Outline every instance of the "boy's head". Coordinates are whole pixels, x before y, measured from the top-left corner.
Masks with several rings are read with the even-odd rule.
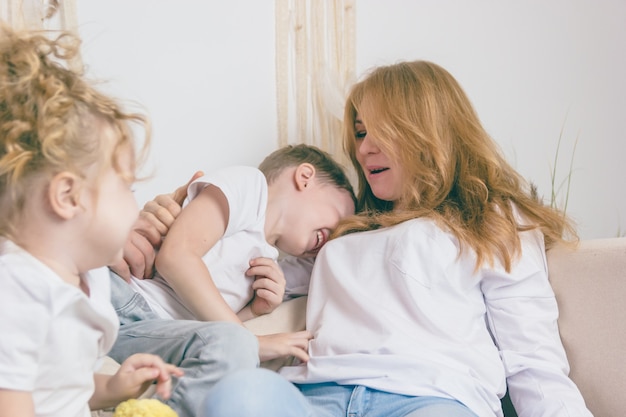
[[[331,232],[342,218],[354,214],[355,206],[355,198],[352,186],[343,167],[327,153],[314,146],[301,144],[299,145],[288,145],[277,150],[264,159],[259,168],[266,177],[270,190],[270,200],[276,187],[292,191],[284,193],[280,203],[280,225],[275,236],[267,236],[269,241],[285,253],[295,256],[314,256],[329,238]],[[269,208],[275,203],[270,202]]]
[[[354,191],[343,167],[337,162],[333,158],[330,154],[312,145],[301,144],[297,145],[287,145],[273,152],[264,159],[259,166],[259,168],[265,176],[270,185],[286,167],[294,167],[303,163],[310,163],[316,170],[316,176],[319,181],[347,191],[350,195],[354,195]]]

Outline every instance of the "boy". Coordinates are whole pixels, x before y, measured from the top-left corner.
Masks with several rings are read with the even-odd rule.
[[[217,323],[229,322],[238,324],[257,315],[269,313],[282,302],[286,281],[276,261],[280,251],[292,256],[311,257],[321,248],[340,219],[353,213],[355,207],[353,191],[343,169],[326,153],[312,146],[300,145],[281,148],[267,157],[258,168],[237,166],[226,168],[197,179],[188,187],[188,197],[179,216],[175,219],[157,254],[156,263],[157,273],[152,280],[131,279],[130,287],[119,278],[112,281],[117,294],[112,297],[122,324],[119,338],[110,355],[118,361],[136,351],[151,351],[183,367],[188,386],[182,393],[174,389],[173,399],[179,394],[194,403],[201,400],[197,395],[219,379],[208,360],[204,371],[197,358],[213,355],[211,360],[232,364],[230,370],[247,366],[255,366],[258,361],[293,355],[306,362],[309,332],[260,336],[256,362],[251,364],[246,353],[233,364],[239,352],[234,351],[232,345],[220,355],[215,353],[219,348],[210,344],[220,340],[204,341],[215,336]],[[182,350],[176,343],[184,344],[185,355],[171,356]],[[186,319],[185,323],[172,323],[172,319]],[[190,360],[190,367],[186,368],[182,362]],[[192,337],[194,332],[202,332],[198,337]],[[208,376],[212,381],[200,382]]]
[[[321,248],[340,219],[354,212],[354,202],[351,187],[341,168],[326,154],[315,147],[300,145],[285,147],[269,155],[257,169],[250,167],[232,167],[223,169],[195,180],[189,187],[187,202],[164,240],[156,259],[157,276],[152,280],[132,280],[133,284],[145,295],[150,305],[162,310],[161,315],[166,318],[240,322],[273,311],[282,301],[284,289],[284,278],[275,261],[279,254],[277,248],[286,254],[299,257],[312,257]],[[162,297],[166,291],[168,298]]]

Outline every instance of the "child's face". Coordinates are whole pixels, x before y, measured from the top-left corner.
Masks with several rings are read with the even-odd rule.
[[[289,205],[289,212],[285,214],[284,223],[290,226],[276,242],[276,246],[282,251],[293,256],[306,257],[315,256],[319,250],[328,240],[330,235],[341,219],[354,214],[355,208],[352,198],[349,192],[329,184],[316,183],[308,192],[301,194],[298,200]]]
[[[132,189],[132,179],[134,179],[133,164],[134,152],[129,148],[122,151],[119,156],[119,172],[111,166],[101,173],[94,186],[95,193],[91,193],[86,207],[90,214],[90,222],[85,234],[90,252],[99,257],[92,261],[98,266],[109,265],[116,261],[121,260],[123,248],[134,224],[138,216],[138,207]]]

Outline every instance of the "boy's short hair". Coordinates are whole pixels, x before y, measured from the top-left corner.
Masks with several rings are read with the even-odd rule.
[[[309,163],[315,167],[316,171],[316,177],[323,183],[329,184],[349,192],[354,202],[356,203],[354,192],[345,170],[343,166],[333,159],[330,154],[312,145],[300,144],[296,145],[287,145],[273,152],[264,159],[258,167],[266,177],[268,183],[272,183],[285,168],[299,165],[303,163]]]

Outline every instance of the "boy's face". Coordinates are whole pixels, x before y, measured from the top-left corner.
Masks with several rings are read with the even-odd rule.
[[[324,184],[314,181],[308,192],[300,193],[289,206],[288,210],[284,215],[284,224],[290,225],[276,242],[276,246],[282,251],[292,256],[305,257],[315,256],[319,250],[328,240],[330,235],[341,219],[354,214],[355,208],[352,198],[349,192],[329,184]]]

